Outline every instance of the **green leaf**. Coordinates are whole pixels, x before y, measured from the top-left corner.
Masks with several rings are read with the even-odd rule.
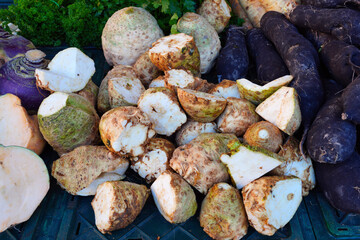
[[[169,24],[172,25],[176,24],[179,18],[177,14],[178,13],[174,13],[172,17],[170,19]]]
[[[175,34],[179,33],[177,29],[177,25],[175,24],[174,23],[171,27],[171,34]]]
[[[169,6],[170,4],[169,0],[162,0],[161,3],[162,3],[162,7],[161,11],[164,13],[170,13],[168,12],[169,10]]]

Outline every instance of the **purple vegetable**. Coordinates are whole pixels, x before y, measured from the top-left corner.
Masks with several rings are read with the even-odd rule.
[[[49,92],[41,89],[37,88],[36,83],[36,79],[34,73],[36,68],[44,68],[47,66],[47,62],[44,58],[45,54],[39,50],[31,50],[26,52],[25,56],[15,58],[4,64],[0,69],[0,95],[8,93],[12,93],[20,98],[23,106],[31,113],[36,112],[39,106],[43,99],[49,95]]]
[[[317,7],[328,8],[341,7],[345,6],[350,7],[354,6],[355,7],[359,7],[360,5],[360,0],[303,0],[301,3],[304,5],[311,5]]]
[[[23,56],[28,50],[35,49],[35,47],[32,42],[21,36],[17,35],[13,35],[9,33],[2,28],[0,26],[0,66],[14,58],[21,56]]]
[[[356,124],[360,124],[360,110],[359,106],[360,102],[360,77],[358,77],[346,87],[342,94],[342,100],[343,108],[342,119],[351,121]]]

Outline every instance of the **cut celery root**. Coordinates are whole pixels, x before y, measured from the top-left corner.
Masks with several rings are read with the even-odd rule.
[[[301,189],[301,180],[295,177],[275,176],[267,176],[256,180],[244,187],[242,191],[243,198],[246,211],[250,225],[255,228],[255,230],[264,235],[272,236],[277,230],[285,226],[292,218],[296,212],[302,200]]]
[[[97,144],[100,140],[98,128],[99,122],[99,117],[91,103],[83,97],[77,94],[71,93],[56,92],[44,99],[39,108],[38,114],[39,126],[41,132],[45,139],[54,149],[60,155],[71,151],[79,146]]]
[[[111,152],[104,146],[92,146],[88,145],[79,147],[61,157],[52,164],[52,176],[58,181],[59,185],[72,195],[95,195],[96,187],[101,183],[108,179],[115,180],[119,180],[124,178],[124,175],[129,165],[128,160],[122,156],[119,156]],[[114,174],[100,176],[104,173],[112,173]],[[101,176],[100,181],[98,178]]]
[[[264,101],[256,108],[256,112],[263,118],[276,126],[281,130],[289,135],[293,135],[300,126],[302,118],[299,104],[298,96],[295,89],[290,87],[282,87]]]
[[[151,191],[154,198],[155,203],[158,209],[162,215],[168,222],[173,223],[179,223],[184,222],[194,215],[197,209],[197,205],[195,193],[189,184],[181,177],[177,174],[170,171],[166,171],[161,174],[151,186]]]
[[[149,118],[154,125],[154,130],[159,134],[169,136],[173,134],[177,130],[187,121],[186,115],[181,108],[176,96],[174,92],[168,88],[160,87],[147,89],[141,96],[138,102],[138,106]]]
[[[208,91],[208,93],[213,94],[213,95],[225,98],[232,97],[237,98],[241,98],[240,93],[237,86],[237,83],[234,81],[223,79],[220,83],[215,85],[213,88]]]
[[[165,87],[166,87],[172,90],[176,91],[177,88],[195,89],[197,82],[195,78],[191,73],[192,72],[180,69],[173,69],[165,72],[165,79],[164,77],[165,83]]]
[[[176,147],[169,141],[165,139],[161,138],[151,138],[149,142],[146,147],[146,153],[140,156],[134,161],[132,161],[131,168],[136,172],[149,183],[153,182],[156,178],[160,176],[161,173],[169,169],[169,162]]]
[[[0,144],[7,146],[11,145],[24,147],[29,149],[33,151],[38,154],[41,154],[46,144],[46,143],[39,129],[37,115],[29,116],[25,109],[21,105],[21,100],[16,96],[12,94],[6,94],[1,96],[0,97]]]
[[[198,136],[203,133],[216,133],[217,126],[214,122],[208,123],[204,123],[192,121],[189,121],[183,125],[176,134],[176,144],[179,146],[185,145],[194,139]]]
[[[221,162],[226,165],[230,176],[233,182],[239,190],[249,183],[265,174],[281,164],[284,160],[281,157],[274,153],[261,148],[254,147],[242,145],[237,139],[230,142],[228,145],[232,152],[228,153],[222,154],[220,158]]]
[[[41,158],[32,151],[22,147],[14,146],[5,147],[0,144],[0,174],[1,178],[0,185],[0,232],[2,232],[13,225],[27,221],[31,216],[39,205],[49,190],[50,184],[49,175],[46,166]]]
[[[155,135],[155,131],[153,129],[153,125],[148,117],[138,108],[130,106],[122,107],[115,108],[105,113],[101,118],[99,126],[100,134],[102,140],[106,147],[111,151],[123,155],[134,156],[138,156],[144,153],[146,145],[150,139]]]
[[[59,91],[69,93],[76,92],[82,90],[86,85],[89,81],[92,76],[95,72],[95,64],[93,60],[87,56],[77,48],[68,48],[59,52],[55,56],[48,65],[49,70],[41,69],[36,69],[35,72],[36,82],[37,86],[43,89],[54,92]]]
[[[151,81],[149,85],[149,88],[160,87],[165,87],[165,76],[161,75],[163,76],[160,76]]]
[[[226,183],[216,183],[209,191],[202,203],[200,214],[200,225],[208,235],[214,239],[224,240],[227,239],[240,239],[247,234],[248,226],[248,222],[242,198],[237,189]]]
[[[133,222],[140,213],[145,204],[150,192],[145,185],[141,185],[129,182],[121,181],[110,181],[102,184],[97,188],[96,194],[91,204],[95,214],[95,223],[100,232],[104,234],[126,227]]]

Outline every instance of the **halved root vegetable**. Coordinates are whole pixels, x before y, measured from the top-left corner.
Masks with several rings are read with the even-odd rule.
[[[146,145],[150,139],[155,135],[155,131],[153,129],[153,125],[147,115],[137,108],[130,106],[122,107],[115,108],[105,113],[101,118],[99,126],[100,134],[102,140],[105,145],[110,151],[124,155],[135,156],[139,156],[145,152]]]
[[[282,134],[280,130],[274,125],[269,122],[265,121],[261,121],[251,125],[246,131],[244,135],[244,141],[251,146],[260,147],[265,149],[276,153],[280,150],[280,146],[282,145],[283,141]]]
[[[101,233],[105,234],[118,229],[124,228],[133,222],[140,213],[145,204],[150,192],[145,185],[141,185],[129,182],[121,181],[110,181],[102,184],[98,187],[95,197],[91,203],[93,209],[95,214],[95,224]]]
[[[227,104],[225,109],[216,121],[218,130],[224,133],[232,133],[237,136],[241,136],[245,133],[249,126],[259,121],[260,119],[259,115],[255,111],[255,107],[252,103],[245,99],[229,97],[227,100]]]
[[[48,191],[50,186],[49,175],[46,167],[42,159],[32,151],[22,147],[13,146],[5,147],[0,144],[0,174],[1,178],[0,187],[0,232],[4,231],[11,226],[28,220],[40,204]]]
[[[227,145],[230,140],[237,139],[235,135],[231,134],[207,133],[203,133],[189,143],[179,147],[174,152],[172,158],[170,161],[170,167],[173,169],[201,193],[206,194],[209,188],[216,183],[222,182],[226,182],[229,178],[226,167],[220,162],[220,155],[229,151]]]
[[[263,118],[276,126],[285,133],[289,135],[293,135],[300,126],[302,118],[299,103],[298,96],[294,88],[286,87],[282,87],[264,101],[256,108],[256,112]]]
[[[221,162],[226,165],[230,176],[233,182],[239,190],[249,183],[265,174],[281,164],[282,164],[283,160],[280,156],[272,152],[266,150],[262,148],[243,145],[237,139],[229,142],[228,146],[232,152],[222,154],[220,158]]]
[[[177,88],[181,88],[194,89],[197,83],[197,81],[193,75],[188,71],[180,69],[171,69],[173,70],[166,71],[164,81],[165,79],[165,87],[166,87],[172,90],[176,91]]]
[[[302,196],[307,196],[311,190],[315,187],[315,176],[314,169],[312,163],[311,158],[307,156],[304,158],[300,151],[299,146],[299,141],[291,135],[282,147],[278,155],[283,157],[285,160],[281,165],[271,171],[270,174],[282,176],[294,176],[300,178],[302,182]]]
[[[211,122],[215,120],[224,110],[227,102],[225,98],[206,93],[193,90],[189,89],[184,89],[178,88],[177,91],[178,98],[181,105],[187,114],[194,120],[200,122]]]
[[[170,171],[166,171],[161,174],[151,186],[151,191],[154,198],[155,203],[158,209],[162,215],[168,222],[173,223],[179,223],[184,222],[194,215],[197,209],[197,205],[195,193],[189,184],[181,177],[177,174]]]
[[[137,161],[132,161],[131,168],[136,172],[149,183],[154,181],[158,177],[159,177],[161,173],[169,169],[169,162],[176,147],[169,141],[165,139],[161,138],[151,138],[149,142],[146,147],[146,153],[143,155],[138,157]]]
[[[38,154],[41,154],[46,144],[45,140],[40,132],[38,122],[36,115],[29,116],[25,109],[21,105],[21,100],[16,96],[12,94],[6,94],[1,96],[0,97],[0,144],[6,146],[14,145],[24,147],[29,149],[33,151]]]
[[[223,30],[227,25],[230,20],[231,16],[231,8],[225,0],[206,0],[204,1],[203,1],[200,7],[197,11],[197,13],[204,17],[215,29],[218,33],[222,32]]]
[[[38,87],[54,92],[59,91],[68,93],[75,92],[82,90],[86,85],[92,76],[95,72],[95,65],[94,61],[78,49],[76,48],[68,48],[64,50],[59,52],[55,56],[51,61],[48,66],[49,70],[41,69],[36,69],[35,74]]]
[[[295,214],[302,200],[301,189],[301,180],[295,177],[275,176],[267,176],[254,181],[243,188],[242,193],[243,198],[246,211],[250,225],[255,228],[255,230],[264,235],[272,236],[277,230],[285,226],[292,218]]]
[[[217,57],[221,48],[221,43],[218,35],[216,31],[205,18],[195,13],[187,12],[180,18],[177,24],[177,31],[193,36],[195,40],[195,42],[200,54],[200,70],[202,74],[209,72],[214,64]]]
[[[216,133],[217,126],[214,122],[208,123],[204,123],[192,121],[189,121],[185,124],[184,124],[176,134],[176,144],[179,146],[185,145],[201,134],[204,133]]]
[[[97,144],[100,140],[98,131],[99,117],[91,103],[82,96],[72,93],[55,92],[48,97],[44,99],[39,108],[38,114],[39,128],[46,141],[50,144],[59,155],[69,152],[79,146]]]
[[[238,84],[234,81],[224,79],[218,84],[210,90],[207,92],[216,96],[217,96],[225,98],[232,97],[237,98],[241,98],[237,85]]]
[[[244,98],[250,101],[254,104],[258,105],[275,92],[280,88],[288,84],[292,81],[293,77],[291,75],[287,75],[282,77],[281,77],[270,82],[262,86],[254,83],[244,78],[240,79],[236,81],[237,83],[238,89],[242,98]]]
[[[150,82],[149,87],[149,88],[160,87],[165,87],[165,76],[160,76]]]
[[[182,69],[189,70],[193,74],[197,76],[200,72],[200,56],[198,48],[196,46],[194,38],[192,36],[182,33],[177,34],[173,34],[159,39],[153,43],[149,51],[149,55],[150,59],[160,70],[165,71],[172,69]]]
[[[207,234],[214,239],[240,239],[247,234],[248,226],[247,218],[242,198],[237,189],[226,183],[218,183],[211,188],[203,201],[201,206],[200,217],[200,225]]]
[[[161,72],[160,71],[151,61],[149,55],[149,51],[147,51],[141,55],[136,61],[133,66],[134,70],[138,73],[139,78],[144,86],[148,87],[151,81],[159,76]]]
[[[116,65],[118,66],[114,66],[114,68],[110,70],[102,81],[99,88],[99,92],[97,102],[97,106],[98,110],[100,113],[104,113],[107,111],[111,109],[109,98],[108,85],[108,81],[113,78],[122,77],[130,77],[128,78],[137,77],[137,73],[133,67],[124,65]]]
[[[145,90],[145,88],[138,77],[136,76],[131,77],[127,76],[118,76],[120,77],[115,77],[108,80],[108,88],[109,100],[111,108],[114,108],[122,106],[136,106],[139,99],[141,95]]]
[[[125,157],[117,155],[111,152],[104,146],[92,146],[88,145],[79,147],[68,153],[62,156],[57,160],[53,162],[51,175],[58,181],[59,185],[72,195],[80,195],[85,195],[85,191],[90,195],[95,195],[96,187],[102,182],[97,180],[97,185],[91,187],[94,191],[86,190],[82,192],[81,191],[88,187],[104,173],[111,173],[116,174],[119,178],[114,179],[115,176],[111,176],[110,179],[118,180],[122,179],[129,165],[128,161]]]
[[[187,120],[186,114],[182,110],[175,94],[172,90],[162,87],[157,87],[155,88],[150,88],[144,92],[140,98],[138,103],[138,107],[146,114],[154,125],[154,130],[159,134],[169,136],[171,135],[184,124]]]
[[[81,96],[82,96],[88,100],[94,107],[95,109],[96,105],[97,99],[99,91],[99,88],[91,79],[86,86],[85,87],[85,88],[78,92],[76,93],[78,94]]]

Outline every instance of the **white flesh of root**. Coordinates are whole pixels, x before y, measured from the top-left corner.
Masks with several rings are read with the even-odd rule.
[[[244,78],[237,80],[237,82],[241,84],[246,90],[253,92],[261,92],[273,87],[280,87],[290,83],[293,78],[293,76],[289,75],[285,75],[285,76],[278,78],[262,86],[260,85],[258,85]]]
[[[179,69],[173,69],[166,72],[166,80],[168,84],[175,87],[186,88],[190,86],[191,86],[195,87],[195,83],[196,81],[193,75],[189,74],[187,71]]]
[[[82,90],[86,85],[92,76],[95,72],[95,65],[93,60],[87,56],[77,48],[68,48],[64,50],[59,52],[48,65],[49,70],[40,69],[36,69],[35,73],[39,86],[46,89],[53,91],[59,91],[68,93],[75,92]]]
[[[180,106],[174,102],[165,94],[160,92],[155,92],[157,93],[150,94],[144,97],[138,104],[139,108],[146,114],[154,125],[154,130],[159,134],[169,136],[173,134],[181,125],[185,123],[187,119],[186,115],[181,110]]]
[[[240,146],[239,150],[231,156],[226,154],[222,154],[220,158],[223,163],[227,166],[229,174],[235,183],[237,188],[240,189],[249,183],[258,178],[264,175],[268,172],[280,165],[282,162],[261,152],[253,151],[244,146]]]
[[[190,36],[182,33],[178,34],[175,34],[159,39],[149,51],[149,54],[154,53],[163,53],[166,57],[167,53],[171,53],[176,52],[174,53],[180,52],[182,48],[187,46],[188,41],[193,41],[193,37]]]
[[[69,96],[68,94],[60,92],[56,92],[52,94],[49,97],[45,98],[41,104],[41,107],[39,108],[38,115],[40,115],[44,117],[50,116],[56,113],[66,106],[66,103]]]
[[[143,145],[147,139],[153,137],[155,134],[155,132],[151,130],[149,131],[148,127],[144,125],[140,124],[136,125],[132,125],[132,123],[125,120],[120,124],[122,124],[124,128],[119,135],[113,142],[112,140],[112,148],[117,152],[121,151],[130,153],[131,151],[135,157],[136,156],[139,155],[143,153],[143,147],[140,145]]]
[[[131,168],[140,175],[140,176],[148,181],[153,178],[156,178],[160,176],[163,171],[167,170],[167,164],[168,160],[167,155],[164,151],[158,149],[149,152],[144,155],[144,156],[140,158],[140,160],[135,162],[135,164],[131,165]]]
[[[230,97],[241,98],[236,82],[234,82],[234,84],[230,86],[224,87],[222,86],[218,86],[209,91],[209,93],[219,97],[227,98]]]
[[[109,229],[112,225],[111,216],[114,210],[115,209],[111,207],[113,202],[115,201],[115,195],[114,191],[115,191],[112,187],[110,188],[111,185],[102,185],[97,189],[96,196],[97,201],[95,202],[96,206],[95,208],[94,203],[94,199],[92,203],[95,215],[95,222],[97,227],[103,229]],[[124,206],[120,206],[116,209],[119,209]]]
[[[96,194],[97,187],[101,184],[108,181],[117,181],[121,180],[125,178],[125,175],[120,175],[116,173],[112,172],[106,172],[108,173],[103,173],[97,178],[87,187],[77,192],[76,195],[83,196],[91,196]]]
[[[149,88],[161,87],[165,87],[165,82],[164,78],[159,78],[155,79],[152,81],[151,82],[149,85]]]
[[[137,103],[139,99],[141,94],[146,90],[139,79],[130,78],[126,77],[121,77],[123,78],[114,78],[110,79],[108,84],[113,86],[118,96],[111,96],[115,98],[119,97],[121,98],[130,104],[135,105],[137,105]],[[111,94],[110,91],[109,94]]]
[[[46,167],[42,159],[33,152],[27,149],[20,147],[4,147],[0,145],[0,217],[0,232],[4,231],[11,226],[28,220],[44,198],[50,186],[49,179],[49,175]]]

